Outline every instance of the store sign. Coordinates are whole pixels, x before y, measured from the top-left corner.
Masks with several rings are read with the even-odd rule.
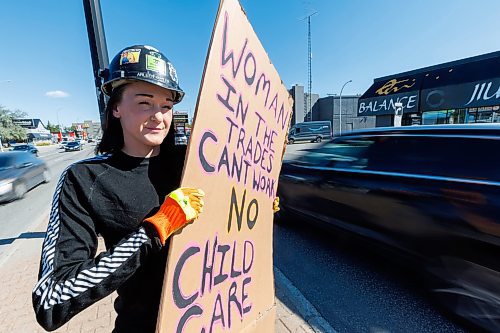
[[[403,113],[413,113],[418,112],[418,99],[419,95],[417,91],[413,91],[409,93],[404,93],[391,95],[386,97],[380,97],[370,98],[364,99],[359,101],[358,108],[358,116],[369,116],[380,115],[395,114],[395,103],[402,103]]]
[[[415,85],[416,81],[416,79],[404,79],[400,80],[392,79],[388,81],[385,84],[375,91],[376,94],[380,96],[382,95],[386,95],[390,94],[397,93],[401,90],[407,90],[411,88]]]
[[[12,123],[15,125],[16,125],[27,128],[28,127],[34,127],[33,120],[34,119],[12,119]]]
[[[176,123],[181,123],[183,124],[188,123],[188,114],[186,113],[174,113],[173,118],[173,122]]]
[[[475,102],[485,102],[493,99],[497,102],[500,98],[500,79],[497,83],[492,81],[480,83],[475,84],[474,89],[469,101],[465,104],[467,106]],[[492,87],[493,85],[493,89],[491,89]]]
[[[429,111],[450,109],[484,107],[500,105],[500,78],[494,78],[488,80],[472,82],[435,88],[433,89],[426,89],[422,91],[421,106],[421,111]]]

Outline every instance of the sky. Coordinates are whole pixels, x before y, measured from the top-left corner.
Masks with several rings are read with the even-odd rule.
[[[312,51],[312,92],[324,97],[330,94],[339,94],[344,83],[353,80],[343,89],[343,95],[363,94],[370,86],[375,78],[500,50],[498,19],[500,0],[418,0],[410,1],[388,0],[369,1],[355,0],[240,0],[250,22],[287,88],[296,84],[303,85],[307,92],[308,72],[307,15],[317,12],[311,19]],[[0,57],[0,105],[12,110],[19,109],[32,117],[68,126],[72,123],[99,119],[83,5],[81,0],[17,0],[2,2],[0,14],[0,44],[3,48]],[[194,114],[203,68],[218,7],[217,0],[101,0],[105,34],[110,59],[123,48],[136,44],[152,45],[164,53],[175,66],[181,86],[186,93],[184,100],[175,109]]]

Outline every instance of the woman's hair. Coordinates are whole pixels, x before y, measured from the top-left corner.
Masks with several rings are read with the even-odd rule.
[[[121,102],[125,89],[130,84],[126,83],[113,89],[105,110],[106,122],[101,141],[96,147],[95,152],[96,155],[101,154],[113,154],[121,150],[124,144],[123,131],[120,120],[113,116],[113,111],[116,107],[117,104]],[[170,130],[161,145],[162,149],[164,147],[167,149],[173,148],[175,144],[175,136],[173,127],[173,121],[172,121]]]

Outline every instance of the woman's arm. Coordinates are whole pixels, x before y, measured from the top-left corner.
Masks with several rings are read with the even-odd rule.
[[[117,245],[96,256],[98,241],[95,223],[90,216],[84,188],[90,184],[81,184],[80,180],[75,177],[75,168],[69,168],[62,175],[55,192],[47,231],[42,250],[39,276],[39,280],[32,293],[33,304],[37,320],[41,326],[47,330],[54,330],[64,324],[77,313],[113,292],[134,273],[151,251],[158,251],[160,245],[157,239],[151,239],[142,227],[121,240]]]

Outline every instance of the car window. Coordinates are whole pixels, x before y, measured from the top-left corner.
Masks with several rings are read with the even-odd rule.
[[[431,137],[421,136],[389,136],[375,138],[376,144],[370,152],[368,167],[371,170],[448,177],[499,181],[500,154],[496,153],[500,150],[500,140],[435,136]]]
[[[34,161],[35,159],[33,156],[33,154],[27,153],[21,153],[17,155],[16,160],[16,164],[30,163]]]
[[[305,164],[328,167],[343,168],[362,169],[367,166],[367,160],[366,156],[369,148],[373,143],[373,141],[368,139],[358,138],[346,139],[342,138],[331,141],[325,144],[321,147],[317,149],[311,149],[304,155],[299,158],[299,161]]]
[[[12,167],[14,163],[12,156],[6,155],[7,154],[3,154],[1,155],[0,156],[0,170],[1,170]]]

